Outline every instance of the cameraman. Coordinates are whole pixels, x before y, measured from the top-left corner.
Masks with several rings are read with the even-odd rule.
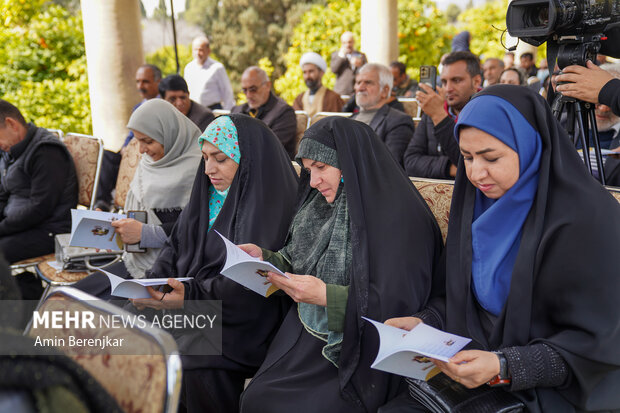
[[[557,77],[557,82],[570,82],[562,85],[558,84],[557,88],[563,95],[574,98],[593,103],[600,103],[609,106],[614,114],[620,116],[620,79],[616,79],[608,72],[600,68],[589,60],[586,67],[575,65],[568,66],[563,69],[563,73]]]

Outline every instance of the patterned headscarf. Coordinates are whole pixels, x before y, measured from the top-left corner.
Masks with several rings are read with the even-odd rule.
[[[220,116],[210,123],[198,140],[199,145],[202,150],[204,140],[212,144],[234,161],[239,164],[241,157],[238,140],[238,133],[236,127],[229,116]],[[222,191],[217,190],[213,185],[209,185],[209,209],[210,213],[209,222],[209,230],[217,218],[228,194],[229,188]]]

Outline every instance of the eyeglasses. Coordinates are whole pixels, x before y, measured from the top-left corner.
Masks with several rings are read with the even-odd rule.
[[[262,83],[256,86],[251,86],[247,88],[242,88],[242,92],[247,95],[249,93],[255,93],[267,82],[262,82]]]

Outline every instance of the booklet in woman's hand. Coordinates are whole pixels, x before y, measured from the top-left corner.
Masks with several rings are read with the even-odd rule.
[[[286,274],[270,263],[251,256],[242,250],[220,233],[215,231],[223,240],[225,244],[227,253],[225,266],[220,273],[249,289],[265,297],[269,296],[279,288],[267,281],[265,277],[267,272],[273,272],[283,276],[289,278]]]
[[[441,371],[431,362],[430,358],[447,362],[453,356],[469,343],[471,339],[466,338],[439,330],[425,324],[421,323],[409,331],[404,330],[362,317],[377,329],[380,339],[380,347],[376,358],[371,367],[380,370],[399,375],[421,380],[428,380]]]
[[[111,296],[136,299],[147,298],[152,298],[146,287],[151,286],[151,287],[163,285],[167,285],[168,278],[122,279],[123,278],[104,270],[99,270],[108,277],[111,287]],[[191,277],[187,277],[183,278],[175,278],[179,281],[187,281],[191,279]]]

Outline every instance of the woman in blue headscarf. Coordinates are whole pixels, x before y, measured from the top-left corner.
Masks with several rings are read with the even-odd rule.
[[[445,280],[437,279],[438,288],[425,309],[415,316],[387,320],[389,324],[409,330],[422,321],[449,332],[472,338],[469,348],[458,353],[448,362],[434,361],[445,375],[468,388],[502,385],[531,412],[556,411],[595,411],[620,409],[620,314],[617,309],[620,285],[615,255],[620,241],[620,207],[617,201],[587,172],[568,138],[541,97],[526,88],[508,85],[488,87],[472,99],[461,112],[455,131],[462,154],[455,183],[446,249]],[[388,412],[417,410],[412,399],[396,401],[382,410]],[[412,382],[411,391],[421,388]]]

